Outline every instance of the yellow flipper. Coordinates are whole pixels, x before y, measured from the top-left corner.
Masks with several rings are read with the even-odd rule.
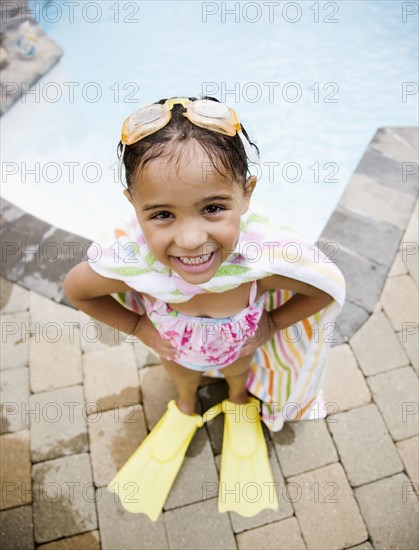
[[[156,521],[163,507],[173,483],[184,459],[188,447],[198,427],[203,426],[203,419],[199,414],[189,415],[184,413],[177,407],[176,402],[173,400],[168,403],[168,409],[140,446],[117,473],[107,487],[107,489],[119,495],[123,507],[129,512],[146,514],[152,521]]]
[[[227,399],[205,412],[203,416],[205,422],[210,420],[219,413],[224,412],[225,416],[218,501],[218,512],[233,511],[245,517],[252,517],[264,509],[278,509],[278,502],[276,492],[259,414],[259,400],[251,396],[246,404],[236,404]]]

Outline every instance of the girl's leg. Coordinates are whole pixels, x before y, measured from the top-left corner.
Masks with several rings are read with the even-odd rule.
[[[179,396],[177,402],[178,408],[187,414],[194,414],[197,401],[197,390],[202,376],[202,372],[192,370],[184,367],[174,362],[161,357],[161,362],[166,371],[171,375],[176,384]],[[241,357],[229,366],[222,369],[223,374],[229,387],[229,398],[232,402],[239,403],[246,403],[248,400],[248,393],[246,390],[246,384],[254,353],[246,356]]]
[[[229,366],[222,369],[222,372],[226,379],[229,389],[229,400],[236,403],[246,403],[248,400],[248,393],[246,389],[246,384],[254,354],[252,354],[241,357]]]
[[[176,362],[161,358],[161,363],[165,369],[174,380],[176,384],[178,392],[178,397],[177,404],[179,409],[187,414],[194,414],[197,401],[197,390],[202,376],[202,372],[192,370],[184,367],[176,363]]]

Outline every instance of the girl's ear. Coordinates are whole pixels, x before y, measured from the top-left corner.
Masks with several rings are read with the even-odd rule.
[[[257,182],[257,178],[256,175],[251,175],[247,180],[245,184],[245,196],[250,198],[253,192]]]
[[[129,189],[125,189],[123,192],[123,193],[127,199],[128,199],[131,204],[133,204],[133,203],[130,191]]]
[[[247,180],[245,184],[244,197],[243,205],[242,214],[246,213],[248,209],[251,197],[257,182],[257,178],[254,174],[247,179]]]

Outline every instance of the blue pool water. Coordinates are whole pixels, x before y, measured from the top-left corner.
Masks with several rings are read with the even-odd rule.
[[[14,105],[3,117],[2,157],[9,172],[3,172],[2,195],[22,208],[59,227],[94,239],[107,225],[131,214],[131,208],[116,180],[116,149],[123,119],[134,110],[161,98],[179,95],[213,95],[232,106],[254,134],[261,152],[262,168],[255,172],[260,177],[252,209],[263,209],[279,224],[289,225],[312,242],[318,238],[376,129],[385,126],[416,126],[418,122],[417,94],[402,97],[403,83],[418,82],[417,14],[403,14],[403,5],[416,3],[387,1],[291,2],[241,2],[160,1],[140,2],[75,2],[70,8],[66,2],[30,2],[43,29],[65,50],[61,61],[35,85],[34,93]]]

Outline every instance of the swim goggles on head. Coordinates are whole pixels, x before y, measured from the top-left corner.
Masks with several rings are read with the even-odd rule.
[[[197,126],[229,136],[239,135],[250,163],[261,164],[256,152],[242,132],[239,119],[235,111],[223,103],[204,99],[191,101],[186,97],[167,99],[164,104],[152,104],[138,110],[129,116],[123,123],[121,135],[122,150],[119,160],[119,178],[122,183],[122,163],[126,145],[130,145],[163,128],[171,119],[172,115],[171,110],[175,104],[180,104],[187,110],[182,113],[191,123]]]

